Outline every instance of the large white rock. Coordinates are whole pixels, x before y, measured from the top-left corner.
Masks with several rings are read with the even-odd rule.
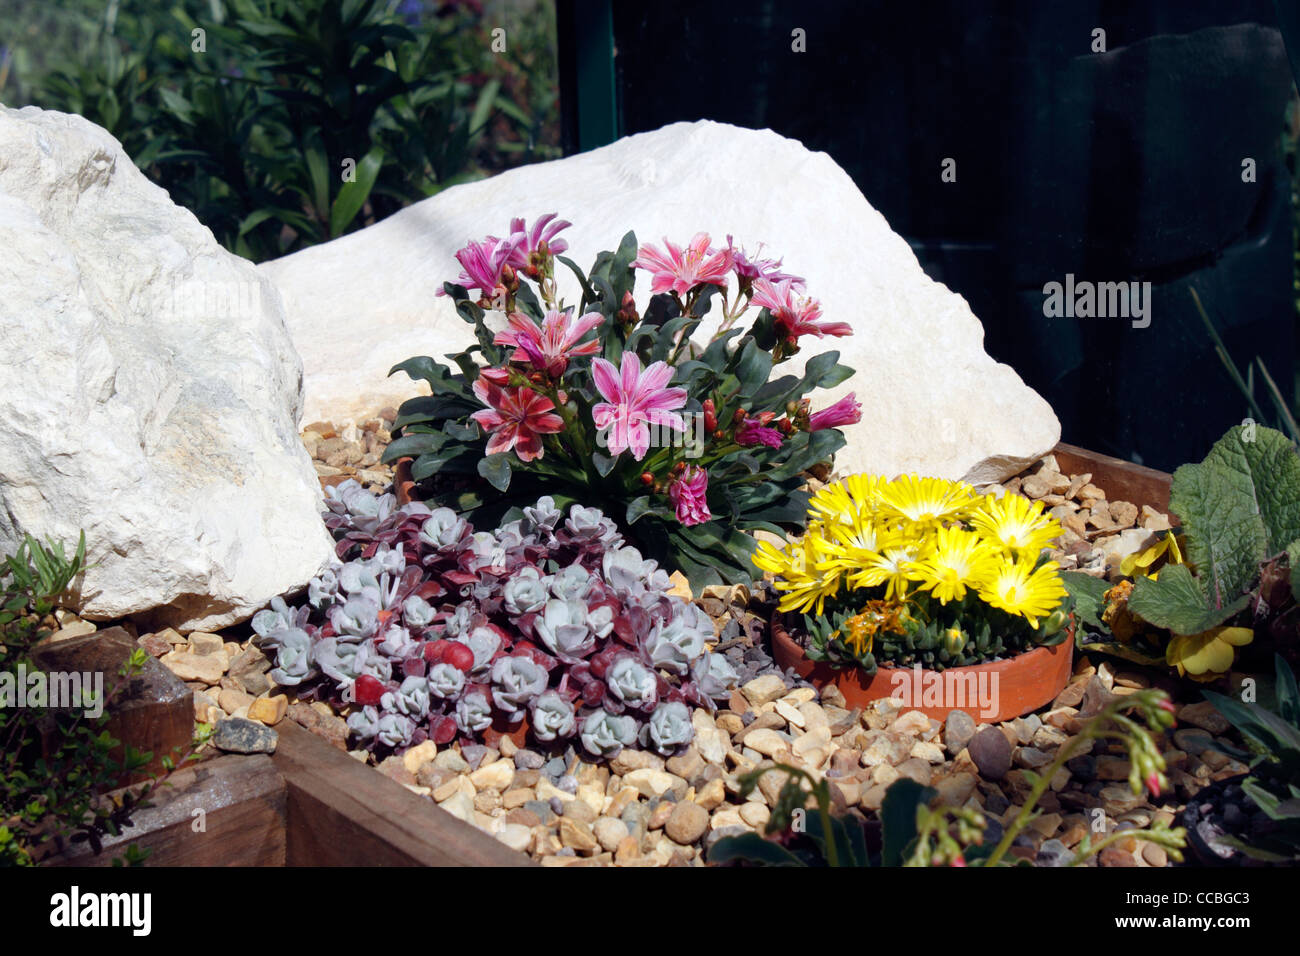
[[[391,366],[415,354],[441,356],[472,344],[471,330],[435,292],[461,271],[452,254],[468,240],[506,233],[511,217],[557,212],[575,225],[564,233],[571,257],[586,269],[598,251],[613,248],[629,228],[644,242],[668,236],[681,243],[703,229],[723,244],[728,233],[751,252],[763,241],[769,254],[784,256],[786,269],[807,278],[810,293],[823,301],[825,319],[851,322],[857,333],[849,339],[806,339],[795,367],[817,352],[835,348],[858,374],[814,402],[814,409],[853,390],[864,405],[864,420],[847,430],[849,444],[836,461],[839,471],[910,472],[982,481],[1005,478],[1048,451],[1060,438],[1059,423],[1049,406],[1008,366],[994,362],[983,350],[983,329],[963,298],[925,275],[912,251],[830,157],[774,133],[702,122],[679,123],[570,158],[522,168],[439,193],[365,230],[260,266],[284,295],[290,330],[305,362],[307,419],[358,417],[418,393],[405,374],[385,378]],[[560,289],[570,303],[580,298],[575,279],[561,268]],[[644,307],[650,282],[638,281],[638,304]]]
[[[301,586],[329,559],[332,542],[319,517],[320,489],[296,430],[301,403],[301,364],[284,325],[283,307],[274,288],[249,263],[222,250],[206,228],[137,170],[110,134],[80,117],[30,108],[0,109],[0,369],[0,551],[10,552],[24,532],[73,543],[84,528],[90,566],[79,586],[83,615],[99,620],[138,613],[183,629],[217,627],[242,619],[281,591]]]

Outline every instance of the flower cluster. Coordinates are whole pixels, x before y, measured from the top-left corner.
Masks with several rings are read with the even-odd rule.
[[[1055,562],[1043,560],[1042,550],[1062,532],[1058,523],[1042,511],[1042,504],[1016,495],[982,496],[966,483],[906,475],[890,481],[875,476],[855,475],[825,487],[811,498],[808,531],[801,540],[779,549],[764,541],[753,558],[755,566],[774,575],[782,612],[803,612],[815,645],[809,655],[842,663],[856,662],[873,673],[878,659],[910,664],[915,659],[938,665],[986,659],[1028,640],[1041,644],[1059,633],[1065,621],[1067,593]]]
[[[726,659],[708,650],[715,637],[712,621],[697,607],[669,594],[668,574],[625,543],[615,525],[597,510],[574,505],[567,517],[545,496],[493,532],[477,531],[453,510],[412,503],[396,509],[392,496],[375,497],[350,479],[327,492],[327,524],[337,540],[339,564],[311,580],[304,605],[292,609],[281,598],[254,617],[253,626],[276,663],[271,675],[278,684],[297,687],[300,697],[320,696],[347,711],[347,724],[364,748],[396,752],[426,740],[480,739],[486,731],[508,732],[526,723],[540,744],[576,739],[593,756],[610,756],[635,743],[669,755],[694,739],[690,710],[727,694],[739,678]]]
[[[497,506],[508,500],[518,506],[544,494],[599,505],[668,569],[684,571],[694,585],[749,580],[752,540],[737,531],[802,524],[801,472],[830,458],[845,440],[837,429],[860,421],[861,406],[853,395],[814,411],[806,393],[838,384],[851,374],[833,351],[809,361],[804,375],[770,379],[774,368],[797,352],[802,338],[849,335],[849,324],[823,321],[821,303],[807,295],[805,280],[782,271],[782,260],[748,255],[729,238],[723,248],[702,232],[686,243],[639,244],[630,232],[615,252],[602,252],[588,275],[557,254],[568,248],[558,234],[570,224],[549,214],[532,225],[515,218],[506,239],[489,236],[458,251],[462,283],[443,287],[476,334],[478,345],[454,357],[455,371],[428,357],[413,358],[393,369],[428,382],[432,394],[404,403],[386,460],[410,457],[425,500],[455,506],[475,520],[495,521]],[[582,302],[570,307],[558,298],[554,274],[557,261],[573,271],[583,290]],[[707,344],[691,338],[715,298],[721,301],[722,326]],[[642,316],[632,294],[638,272],[648,273],[652,295]],[[469,488],[457,477],[478,474],[495,492]],[[488,329],[484,310],[502,312],[504,328]],[[746,315],[753,319],[747,330],[734,327]],[[645,521],[645,535],[631,526]]]

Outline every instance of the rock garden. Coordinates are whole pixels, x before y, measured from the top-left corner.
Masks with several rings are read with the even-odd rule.
[[[77,115],[0,107],[0,230],[14,255],[0,265],[5,351],[0,423],[0,863],[19,865],[428,862],[552,867],[979,866],[1140,868],[1292,865],[1300,856],[1300,610],[1300,457],[1288,435],[1249,420],[1170,475],[1063,444],[1052,409],[983,349],[981,326],[964,301],[933,280],[829,157],[777,136],[710,123],[680,124],[573,157],[449,189],[369,227],[258,266],[219,247],[208,229],[142,175],[110,135]],[[843,219],[843,235],[755,200],[755,183]],[[711,168],[688,176],[681,165],[706,152]]]
[[[707,235],[645,244],[629,233],[585,272],[566,254],[565,221],[548,214],[460,248],[461,272],[441,289],[474,338],[463,352],[396,362],[411,397],[361,420],[308,422],[297,438],[321,488],[319,527],[332,549],[307,579],[224,623],[186,597],[163,612],[123,618],[115,631],[133,645],[119,673],[128,678],[156,663],[183,688],[190,742],[88,823],[59,830],[41,807],[14,818],[6,832],[10,859],[32,862],[133,829],[159,778],[238,755],[276,754],[283,729],[294,724],[469,827],[462,840],[491,840],[544,867],[851,864],[1163,867],[1180,863],[1280,863],[1295,857],[1297,818],[1286,804],[1297,749],[1296,620],[1289,565],[1300,535],[1294,498],[1300,462],[1287,438],[1266,428],[1233,429],[1202,462],[1180,468],[1157,503],[1124,499],[1139,483],[1098,455],[1114,487],[1049,453],[992,482],[844,470],[836,454],[871,409],[853,391],[830,403],[820,393],[856,375],[827,350],[788,374],[783,366],[806,347],[853,335],[780,260]],[[7,638],[17,659],[45,667],[101,631],[83,600],[94,564],[84,535],[75,554],[29,537],[7,562]],[[105,786],[148,767],[158,740],[100,757]],[[559,267],[573,274],[580,298],[567,306],[555,281]],[[1277,667],[1260,677],[1273,711],[1255,696],[1259,663]],[[723,317],[709,336],[698,332],[711,308]]]

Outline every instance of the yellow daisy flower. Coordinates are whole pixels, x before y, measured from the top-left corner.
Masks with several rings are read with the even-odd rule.
[[[830,524],[838,523],[852,524],[861,517],[870,517],[877,509],[877,491],[882,481],[879,476],[856,474],[822,488],[811,497],[809,515]]]
[[[870,556],[861,569],[850,576],[850,583],[855,587],[874,587],[887,584],[885,599],[902,601],[905,597],[910,583],[915,580],[913,566],[930,551],[924,539],[914,537],[900,538],[884,546],[881,551]]]
[[[972,506],[983,499],[966,483],[909,474],[898,478],[880,487],[878,494],[881,510],[899,516],[919,525],[928,525],[947,519],[960,517]]]
[[[877,526],[868,515],[858,513],[851,523],[827,524],[821,547],[822,557],[817,566],[819,570],[855,571],[862,567],[885,546],[897,540],[888,527]]]
[[[920,582],[921,589],[928,590],[944,604],[964,598],[968,586],[976,586],[986,580],[996,567],[998,555],[993,546],[976,534],[954,525],[938,528],[933,537],[936,546],[927,556],[916,561],[911,569],[913,578]]]
[[[1212,679],[1228,671],[1231,667],[1235,658],[1235,648],[1247,645],[1253,640],[1254,633],[1251,628],[1220,626],[1195,635],[1173,635],[1166,649],[1166,662],[1177,669],[1180,676],[1190,676],[1196,679]]]
[[[979,594],[984,601],[1011,614],[1024,616],[1034,629],[1038,629],[1038,619],[1050,615],[1064,600],[1067,593],[1059,574],[1056,562],[1050,561],[1035,569],[1033,558],[1012,559],[1004,556],[996,564],[992,573],[979,587]]]
[[[820,526],[811,524],[803,539],[788,549],[789,564],[783,570],[772,572],[776,575],[775,588],[784,593],[777,606],[782,612],[795,611],[822,615],[826,598],[833,596],[840,589],[841,575],[838,570],[819,569],[820,551],[824,544]],[[768,555],[754,557],[754,562],[761,567],[760,560],[773,564]]]
[[[971,525],[989,541],[1014,555],[1036,555],[1062,534],[1062,527],[1054,518],[1044,513],[1042,502],[1030,500],[1019,495],[1007,493],[998,498],[989,497],[970,516]]]

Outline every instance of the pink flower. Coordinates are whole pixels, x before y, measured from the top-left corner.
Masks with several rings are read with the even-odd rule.
[[[549,310],[540,328],[532,319],[520,313],[511,313],[508,318],[509,329],[495,334],[494,343],[516,346],[510,361],[518,362],[529,361],[535,369],[557,379],[565,372],[570,357],[597,354],[601,347],[597,340],[579,344],[580,339],[603,322],[603,316],[593,311],[574,321],[571,311]]]
[[[564,220],[556,220],[556,213],[550,213],[540,217],[529,230],[523,218],[512,218],[510,230],[512,238],[523,237],[510,260],[510,264],[520,269],[536,267],[539,263],[533,261],[534,257],[542,259],[550,255],[558,255],[564,253],[569,247],[564,239],[554,239],[557,234],[573,224]]]
[[[776,429],[764,426],[758,419],[746,418],[736,431],[735,440],[740,446],[750,446],[761,444],[774,448],[780,447],[783,437],[781,433]]]
[[[486,450],[489,455],[504,452],[514,448],[521,461],[527,462],[542,457],[544,452],[539,435],[563,431],[563,419],[553,412],[554,404],[547,398],[526,387],[504,388],[492,380],[500,377],[483,375],[473,385],[474,394],[490,408],[473,413],[470,417],[491,434]]]
[[[725,287],[732,265],[732,253],[731,249],[715,250],[710,247],[710,235],[702,232],[696,234],[684,249],[663,238],[667,254],[660,252],[658,248],[649,244],[640,247],[638,258],[632,262],[633,266],[650,271],[652,275],[652,295],[671,290],[683,296],[692,288],[705,282]]]
[[[733,247],[733,236],[727,235],[728,249],[732,253],[734,273],[740,278],[753,281],[760,278],[774,283],[789,280],[793,288],[801,292],[805,289],[805,279],[779,271],[784,260],[778,259],[774,260],[770,259],[750,258],[741,250]],[[758,249],[761,253],[762,243]]]
[[[852,326],[842,322],[816,322],[821,315],[820,304],[818,300],[797,295],[792,280],[786,279],[776,283],[761,278],[754,281],[753,304],[769,309],[778,327],[778,334],[785,339],[796,339],[809,333],[822,337],[826,335],[845,336],[852,334]]]
[[[491,299],[504,291],[503,270],[510,263],[524,237],[521,233],[504,240],[489,237],[479,242],[470,241],[466,246],[456,252],[455,257],[464,269],[458,278],[457,283],[468,289],[480,289],[484,297]],[[439,290],[436,295],[444,295],[445,291]]]
[[[845,397],[827,408],[812,414],[809,418],[808,431],[813,432],[828,428],[834,428],[857,423],[861,420],[861,404],[856,401],[855,393],[851,393]]]
[[[592,373],[595,386],[606,401],[593,406],[593,420],[598,429],[609,429],[608,448],[612,455],[617,455],[630,447],[636,460],[642,461],[649,447],[650,438],[647,423],[685,432],[685,422],[675,411],[684,406],[687,396],[685,388],[666,388],[673,370],[662,361],[652,363],[643,373],[639,358],[633,352],[623,352],[619,370],[603,358],[593,358]]]
[[[713,519],[706,500],[708,477],[706,469],[696,466],[687,466],[682,473],[673,480],[669,487],[669,496],[676,508],[676,516],[680,523],[687,526],[703,523]]]

